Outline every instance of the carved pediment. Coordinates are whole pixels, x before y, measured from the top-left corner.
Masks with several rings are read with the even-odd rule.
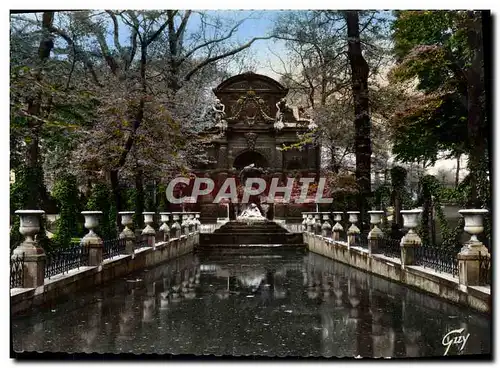
[[[241,121],[246,123],[251,126],[257,123],[266,123],[274,122],[274,118],[269,116],[269,105],[252,90],[248,90],[246,94],[241,96],[231,108],[233,115],[225,119],[229,122],[236,122]]]

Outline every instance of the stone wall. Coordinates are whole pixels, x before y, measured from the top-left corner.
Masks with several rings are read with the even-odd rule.
[[[179,238],[174,238],[169,241],[155,244],[155,248],[151,247],[145,247],[135,250],[134,254],[128,255],[120,255],[103,261],[102,266],[90,267],[82,267],[72,270],[65,274],[55,276],[44,280],[44,285],[34,288],[17,288],[11,289],[11,314],[14,315],[28,312],[32,308],[41,305],[48,304],[62,297],[71,295],[78,291],[95,287],[119,277],[122,277],[133,272],[153,267],[159,264],[192,252],[199,239],[199,233],[193,233],[188,235],[183,235]]]
[[[348,247],[346,243],[334,241],[333,239],[310,233],[304,233],[304,242],[310,251],[362,270],[367,271],[418,290],[437,296],[450,302],[469,307],[484,313],[491,313],[491,292],[490,287],[460,285],[458,277],[443,273],[439,273],[427,268],[419,266],[402,266],[399,258],[388,257],[381,254],[369,254],[368,250],[354,246]]]

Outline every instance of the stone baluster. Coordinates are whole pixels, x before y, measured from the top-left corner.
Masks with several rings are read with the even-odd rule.
[[[347,213],[349,216],[349,221],[351,224],[347,231],[348,239],[348,247],[356,245],[358,245],[358,239],[360,235],[360,231],[356,224],[358,221],[359,211],[348,211]]]
[[[13,250],[12,258],[24,256],[23,273],[23,288],[34,288],[44,284],[45,263],[46,257],[44,250],[39,244],[36,238],[36,236],[40,230],[40,218],[45,212],[42,210],[18,210],[14,213],[20,216],[20,224],[19,231],[25,238],[25,240]]]
[[[332,227],[329,221],[329,214],[328,212],[324,212],[322,213],[323,219],[323,223],[321,229],[321,233],[323,237],[331,238],[332,234]]]
[[[99,218],[103,215],[102,211],[85,211],[81,212],[85,219],[84,227],[90,231],[83,237],[82,242],[83,246],[88,248],[88,255],[89,257],[88,262],[88,266],[101,266],[103,259],[103,240],[99,236],[94,230],[98,228],[99,222]]]
[[[466,242],[457,256],[459,264],[459,281],[461,285],[480,285],[480,263],[481,257],[486,257],[492,259],[485,245],[476,237],[484,231],[483,221],[485,216],[489,211],[485,209],[464,209],[459,211],[459,214],[463,216],[465,221],[464,230],[472,237]]]
[[[336,211],[338,212],[332,212],[334,215],[334,221],[336,221],[336,222],[332,229],[333,234],[332,234],[334,242],[335,241],[340,241],[340,235],[344,230],[341,224],[340,223],[342,220],[342,216],[343,212],[342,212]]]
[[[321,219],[321,214],[318,212],[314,212],[315,222],[314,234],[321,235],[321,226],[322,228]]]
[[[171,237],[174,238],[180,238],[181,234],[181,226],[179,223],[180,218],[180,214],[177,212],[173,212],[175,213],[172,213],[173,218],[173,222],[171,228]]]
[[[155,248],[155,236],[156,232],[152,225],[153,225],[155,212],[143,212],[145,227],[142,231],[141,235],[146,237],[148,246]]]
[[[312,234],[314,233],[315,220],[314,219],[313,214],[314,213],[310,212],[308,214],[308,221],[307,225],[308,229],[308,232]]]
[[[121,218],[121,224],[125,227],[119,235],[119,239],[125,239],[125,252],[130,255],[134,255],[134,251],[135,245],[136,240],[134,231],[130,228],[133,226],[133,215],[136,213],[132,211],[123,211],[118,213]]]
[[[302,228],[301,227],[302,231],[303,232],[307,232],[307,218],[308,214],[307,212],[303,212],[302,214],[302,218],[303,220],[301,224]]]
[[[162,231],[164,236],[164,238],[163,236],[165,242],[168,242],[170,238],[170,229],[168,225],[170,213],[168,212],[160,212],[160,216],[161,216],[160,220],[162,223],[162,224],[159,229],[159,231]]]
[[[401,249],[401,262],[403,268],[406,265],[411,265],[415,264],[415,252],[416,248],[421,246],[421,239],[418,235],[414,230],[418,225],[419,217],[422,211],[421,209],[416,209],[412,210],[401,210],[400,212],[403,218],[403,223],[404,227],[408,229],[407,234],[402,238],[400,243]]]
[[[371,211],[367,211],[370,216],[370,222],[373,226],[371,230],[368,234],[368,246],[369,254],[376,253],[380,245],[383,240],[384,234],[382,230],[378,226],[381,222],[382,216],[384,213],[384,211],[378,211],[375,210]]]

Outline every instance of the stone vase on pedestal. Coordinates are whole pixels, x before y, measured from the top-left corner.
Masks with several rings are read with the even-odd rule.
[[[341,224],[340,223],[342,220],[342,216],[343,212],[336,211],[331,213],[334,215],[334,221],[336,222],[333,227],[332,229],[333,233],[333,240],[338,241],[340,241],[340,235],[344,230]]]
[[[123,211],[118,213],[121,218],[121,224],[125,227],[119,235],[119,239],[125,239],[126,244],[126,248],[125,252],[128,254],[134,255],[134,251],[135,245],[136,240],[134,231],[130,228],[133,226],[133,215],[136,213],[132,211]]]
[[[160,212],[160,220],[162,223],[162,224],[159,229],[159,231],[163,232],[163,235],[164,241],[168,242],[170,237],[170,229],[168,225],[170,213],[168,212]]]
[[[155,248],[155,238],[156,232],[152,225],[153,225],[155,212],[143,212],[145,227],[142,231],[141,235],[147,237],[147,242],[148,246]]]
[[[321,229],[321,233],[323,237],[331,238],[332,234],[332,227],[329,221],[329,213],[327,212],[323,212],[322,215],[323,219],[323,223]]]
[[[98,266],[102,264],[103,256],[103,241],[95,231],[99,225],[99,218],[103,215],[102,211],[83,211],[80,213],[84,216],[85,220],[84,227],[90,231],[83,237],[82,242],[83,246],[88,247],[89,255],[88,266]]]
[[[178,212],[173,212],[175,213],[172,213],[173,218],[173,222],[171,228],[172,237],[175,238],[180,238],[181,234],[181,225],[179,224],[180,216]]]
[[[464,229],[471,237],[464,245],[457,256],[459,264],[459,282],[463,285],[480,285],[480,264],[482,256],[489,261],[491,257],[488,250],[484,244],[478,240],[477,235],[481,234],[484,230],[483,221],[484,221],[484,217],[489,211],[485,209],[465,209],[457,211],[464,217],[465,222]]]
[[[41,217],[45,212],[42,210],[18,210],[14,213],[20,216],[20,223],[19,232],[26,238],[23,242],[13,250],[12,256],[13,258],[24,257],[23,271],[23,287],[28,288],[34,288],[44,284],[45,262],[46,258],[44,250],[40,246],[36,238],[36,236],[40,230],[40,221]]]
[[[315,212],[314,214],[315,222],[315,226],[314,233],[318,235],[321,235],[321,226],[322,228],[321,219],[321,215],[319,212]]]
[[[358,238],[360,235],[360,231],[356,224],[358,221],[358,217],[360,213],[359,211],[346,211],[349,216],[348,220],[351,224],[347,231],[348,239],[348,247],[356,245],[358,245]]]
[[[370,222],[373,227],[372,228],[368,235],[368,244],[369,254],[376,253],[377,249],[379,248],[380,244],[383,239],[384,235],[382,231],[378,226],[381,222],[382,216],[384,213],[384,211],[378,211],[375,210],[371,211],[367,211],[370,216]]]
[[[408,229],[407,234],[402,238],[400,243],[401,249],[401,262],[402,266],[415,264],[415,252],[416,248],[421,246],[421,239],[418,235],[414,230],[418,225],[421,212],[422,214],[422,209],[414,209],[412,210],[401,210],[400,212],[403,218],[403,226]]]

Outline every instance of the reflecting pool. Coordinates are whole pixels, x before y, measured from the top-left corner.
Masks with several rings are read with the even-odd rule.
[[[262,255],[242,252],[233,254],[207,253],[185,256],[154,268],[119,279],[97,290],[79,293],[64,301],[42,308],[29,316],[12,318],[12,343],[16,352],[24,351],[185,354],[354,357],[416,357],[443,356],[447,347],[443,345],[443,337],[451,331],[463,329],[452,336],[469,336],[465,344],[450,344],[448,355],[482,354],[490,352],[490,318],[415,291],[400,285],[311,253],[295,251],[270,251]]]

